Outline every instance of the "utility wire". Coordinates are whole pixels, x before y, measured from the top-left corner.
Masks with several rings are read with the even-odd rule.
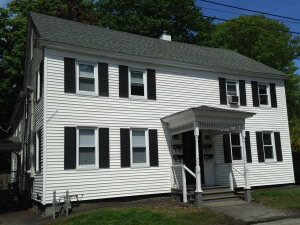
[[[220,12],[233,14],[242,16],[241,15],[247,16],[251,14],[243,14],[235,12],[223,10],[216,9],[205,7],[203,7],[201,6],[202,9],[204,9]],[[268,18],[267,19],[280,21],[283,22],[291,23],[296,24],[300,24],[300,22],[291,21],[278,19]]]
[[[212,4],[219,5],[231,8],[233,8],[246,11],[257,13],[263,14],[276,17],[287,19],[291,20],[298,21],[300,22],[300,19],[284,16],[279,15],[275,14],[268,13],[266,12],[258,11],[250,9],[243,8],[235,6],[225,4],[221,3],[219,3],[207,0],[201,0],[199,1],[206,2]]]
[[[222,21],[225,21],[234,23],[238,24],[251,26],[258,27],[271,30],[279,31],[287,33],[298,34],[300,34],[300,32],[296,32],[283,30],[278,29],[264,26],[260,26],[253,24],[245,23],[232,20],[229,20],[221,18],[208,16],[203,15],[203,17],[214,19]]]

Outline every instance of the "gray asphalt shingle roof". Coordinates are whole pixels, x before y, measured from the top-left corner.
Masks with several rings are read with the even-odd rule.
[[[233,51],[225,49],[206,47],[170,41],[166,41],[133,34],[85,24],[46,15],[37,13],[31,13],[32,20],[42,40],[89,48],[94,49],[137,56],[146,57],[177,62],[191,64],[198,66],[220,69],[238,70],[248,72],[275,74],[282,75],[283,73]]]

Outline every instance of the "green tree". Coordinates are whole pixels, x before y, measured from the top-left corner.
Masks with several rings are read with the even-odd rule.
[[[99,19],[99,25],[113,29],[157,38],[165,31],[172,36],[172,40],[181,42],[205,45],[209,39],[210,33],[212,30],[212,21],[203,17],[200,7],[196,6],[194,0],[144,0],[140,1],[132,0],[102,0],[96,3],[96,8]]]
[[[91,0],[38,0],[34,1],[28,0],[12,0],[8,5],[7,9],[0,8],[0,110],[0,126],[6,129],[9,125],[9,118],[13,109],[14,105],[23,86],[25,54],[28,20],[29,12],[33,11],[46,14],[91,24],[96,24],[98,20],[95,11],[94,2]]]
[[[300,118],[300,86],[299,88],[300,77],[294,74],[297,69],[293,61],[299,57],[300,53],[300,36],[293,36],[289,31],[291,30],[285,25],[275,20],[269,19],[262,15],[252,15],[250,16],[241,16],[222,23],[218,24],[213,32],[210,44],[211,46],[231,49],[280,71],[290,74],[285,83],[286,88],[287,104],[291,128],[291,137],[296,137],[299,133],[299,128],[300,124],[297,118]],[[300,147],[295,145],[300,141],[292,141],[294,149]]]

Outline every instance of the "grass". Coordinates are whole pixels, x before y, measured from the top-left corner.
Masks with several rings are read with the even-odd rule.
[[[253,192],[253,197],[256,202],[261,203],[268,206],[281,209],[300,209],[300,187],[291,187],[287,188],[272,189],[264,190],[257,190]]]
[[[58,225],[94,225],[98,224],[105,225],[215,225],[219,224],[220,225],[239,224],[234,220],[219,213],[216,213],[206,209],[198,209],[194,207],[176,206],[159,206],[157,207],[153,206],[149,207],[129,208],[120,208],[104,209],[83,213],[65,218],[53,224]]]

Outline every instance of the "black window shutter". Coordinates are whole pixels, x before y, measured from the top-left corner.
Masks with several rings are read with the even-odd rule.
[[[40,69],[39,67],[40,75],[40,96],[41,96],[43,95],[43,91],[44,87],[43,89],[44,82],[43,84],[44,78],[44,61],[42,60],[40,64]]]
[[[129,83],[128,78],[128,66],[119,65],[119,97],[124,98],[128,98],[129,93],[128,88]]]
[[[42,153],[42,143],[41,130],[38,131],[39,143],[39,156],[38,154],[39,166],[38,171],[41,172],[41,168],[42,160],[41,161]]]
[[[224,162],[227,163],[232,163],[231,148],[230,142],[230,138],[229,134],[223,134],[223,140],[224,156]]]
[[[256,132],[257,149],[258,155],[258,160],[259,162],[263,162],[265,161],[264,152],[263,145],[263,141],[262,132]]]
[[[106,63],[98,63],[98,82],[99,92],[99,96],[109,96],[109,86],[108,69],[108,64]]]
[[[121,128],[120,131],[120,138],[121,156],[121,167],[130,167],[130,130],[125,128]]]
[[[250,132],[248,131],[246,131],[245,141],[246,153],[247,161],[248,163],[252,163],[252,156],[251,151],[250,136]]]
[[[275,145],[277,158],[277,161],[283,161],[282,152],[281,144],[280,133],[278,132],[274,132]]]
[[[253,106],[255,107],[259,107],[259,103],[258,88],[258,83],[255,81],[251,81],[252,90]]]
[[[273,108],[277,108],[277,101],[276,90],[275,83],[270,83],[270,91],[271,103],[271,107]]]
[[[245,85],[245,81],[243,80],[239,80],[239,84],[240,100],[240,105],[243,106],[247,106],[246,91]]]
[[[158,157],[158,141],[157,130],[155,129],[150,129],[149,132],[149,143],[150,161],[150,166],[159,166]]]
[[[109,168],[110,164],[109,151],[109,128],[99,128],[99,168]]]
[[[76,127],[65,127],[64,130],[64,169],[75,169],[76,167]]]
[[[152,69],[147,69],[147,83],[148,95],[148,99],[152,100],[156,100],[156,71]]]
[[[219,84],[220,104],[226,105],[227,103],[227,98],[226,83],[226,79],[224,78],[219,78]]]
[[[64,89],[66,93],[76,93],[76,80],[75,63],[75,59],[71,58],[64,58]]]

